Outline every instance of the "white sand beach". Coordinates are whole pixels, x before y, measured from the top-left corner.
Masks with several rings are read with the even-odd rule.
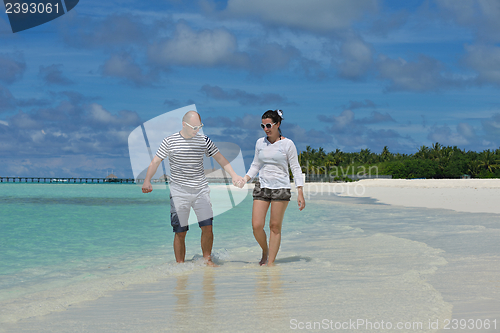
[[[274,268],[259,267],[257,263],[260,253],[251,233],[237,240],[217,238],[217,228],[214,248],[220,268],[203,267],[194,260],[180,267],[168,263],[159,267],[151,267],[148,272],[171,272],[165,276],[158,274],[156,281],[124,283],[123,289],[108,292],[96,299],[72,304],[61,303],[61,307],[45,315],[20,316],[19,320],[2,323],[0,331],[11,332],[272,332],[307,331],[376,332],[495,332],[500,330],[500,202],[500,180],[365,180],[353,183],[306,184],[305,192],[307,207],[299,213],[293,196],[284,222],[282,246]],[[236,214],[241,220],[248,220],[251,212],[242,211]],[[198,238],[187,249],[196,253]]]
[[[491,213],[500,214],[500,179],[416,179],[412,180],[398,179],[372,179],[349,183],[306,183],[306,190],[310,196],[318,193],[324,193],[330,190],[340,196],[367,197],[375,199],[381,203],[409,207],[417,207],[449,209],[462,212]]]
[[[373,179],[347,183],[308,183],[305,187],[306,196],[313,198],[317,195],[329,195],[333,192],[340,197],[373,199],[377,203],[395,206],[452,210],[457,212],[472,213],[485,213],[485,215],[470,215],[471,228],[458,232],[472,234],[490,231],[499,236],[500,220],[500,191],[500,179]],[[500,254],[497,249],[491,249],[496,255],[471,253],[480,252],[478,242],[487,241],[483,236],[475,237],[474,244],[467,244],[471,240],[464,236],[461,244],[456,244],[471,252],[467,255],[456,255],[451,252],[446,255],[447,265],[439,269],[428,281],[441,292],[445,299],[453,305],[453,314],[451,318],[457,326],[441,328],[438,332],[460,331],[476,332],[500,330],[500,327],[486,329],[472,328],[459,325],[464,323],[464,319],[470,322],[476,320],[480,323],[487,318],[500,321]],[[474,231],[474,226],[485,229]],[[487,225],[493,229],[483,227]]]

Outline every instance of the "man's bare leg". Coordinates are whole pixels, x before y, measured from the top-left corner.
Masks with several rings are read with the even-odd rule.
[[[185,260],[186,249],[185,244],[185,239],[187,232],[186,230],[185,232],[183,232],[175,233],[174,239],[174,243],[173,248],[174,246],[174,252],[177,264],[178,263],[183,263]]]
[[[269,251],[269,256],[267,266],[273,266],[276,257],[280,247],[281,237],[281,231],[282,223],[285,211],[289,202],[287,201],[273,201],[271,204],[271,212],[269,228],[270,226]]]
[[[267,243],[267,238],[266,234],[264,230],[265,223],[265,219],[270,202],[261,200],[253,200],[252,219],[252,223],[253,233],[255,238],[262,249],[262,257],[259,263],[261,265],[265,265],[268,259],[269,249]]]
[[[211,254],[213,243],[213,232],[212,225],[207,225],[209,226],[205,226],[201,227],[202,234],[201,235],[201,246],[204,259],[207,265],[212,266],[217,266],[211,259]]]

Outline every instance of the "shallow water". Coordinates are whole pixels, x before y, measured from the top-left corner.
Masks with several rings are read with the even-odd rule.
[[[299,213],[293,197],[283,223],[282,244],[275,269],[259,268],[260,249],[253,238],[250,222],[252,200],[249,195],[240,205],[214,218],[214,257],[220,267],[213,270],[200,264],[199,228],[193,224],[187,238],[187,258],[193,260],[183,265],[174,265],[171,244],[173,237],[168,219],[168,196],[166,191],[156,191],[145,196],[136,185],[55,185],[1,184],[0,189],[0,211],[2,218],[0,284],[1,319],[13,331],[64,331],[63,325],[77,325],[85,331],[200,331],[289,331],[320,323],[323,329],[354,321],[361,325],[355,330],[362,332],[389,331],[378,326],[383,321],[392,325],[415,323],[417,330],[388,330],[434,332],[430,324],[453,318],[453,308],[467,303],[477,308],[486,303],[493,312],[482,312],[482,320],[498,314],[500,289],[498,281],[500,250],[500,216],[493,214],[468,214],[436,209],[403,208],[377,204],[370,200],[356,200],[334,196],[310,197],[305,210]],[[61,310],[65,311],[44,316],[47,326],[36,325],[39,316]],[[103,320],[78,321],[83,314]],[[473,271],[465,268],[473,262]]]

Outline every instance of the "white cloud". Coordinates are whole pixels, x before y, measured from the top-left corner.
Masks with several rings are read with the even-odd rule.
[[[157,76],[152,74],[151,75],[145,74],[141,67],[129,53],[122,53],[113,55],[108,59],[100,69],[103,75],[106,76],[121,78],[128,80],[133,83],[137,86],[146,86],[150,85],[157,80]]]
[[[110,123],[115,121],[115,117],[108,111],[104,109],[101,105],[94,103],[92,103],[89,108],[89,113],[92,119],[102,123]]]
[[[371,47],[361,40],[357,39],[352,39],[344,42],[341,46],[340,51],[343,61],[339,65],[339,76],[350,79],[357,79],[365,75],[373,63]]]
[[[73,81],[63,75],[62,69],[63,65],[61,64],[54,64],[49,66],[45,66],[41,65],[39,68],[39,75],[45,83],[50,85],[54,84],[59,85],[66,85],[73,84]]]
[[[476,45],[472,46],[465,46],[467,52],[468,52],[464,59],[464,62],[478,73],[478,75],[476,79],[479,84],[489,83],[500,84],[500,47],[484,45]]]
[[[39,130],[43,127],[43,123],[37,120],[36,118],[29,114],[19,110],[18,114],[17,114],[10,118],[10,121],[11,125],[19,129],[26,129],[30,130],[34,129]]]
[[[23,58],[22,54],[0,54],[0,81],[2,81],[9,84],[14,82],[20,79],[23,75],[26,69],[26,64]]]
[[[459,86],[464,83],[461,79],[454,78],[445,68],[444,64],[428,56],[420,55],[416,61],[409,62],[402,58],[392,59],[384,55],[380,55],[377,64],[380,79],[385,79],[389,81],[388,91],[393,91],[404,90],[420,92],[437,91],[454,86]]]
[[[458,1],[454,0],[434,0],[442,10],[442,14],[452,18],[457,24],[468,27],[477,33],[479,40],[500,41],[500,20],[498,19],[500,16],[500,2],[497,0],[462,0]]]
[[[96,124],[107,125],[108,131],[111,131],[111,126],[117,128],[132,126],[136,125],[141,122],[136,112],[124,110],[119,111],[117,116],[106,110],[101,104],[93,103],[88,106],[89,119],[91,123]]]
[[[0,113],[4,111],[10,110],[14,108],[16,104],[16,100],[15,98],[9,90],[9,89],[5,87],[2,85],[0,85]]]
[[[472,139],[477,136],[476,135],[476,134],[473,127],[470,125],[466,123],[459,123],[457,126],[457,132],[463,137],[467,139]]]
[[[224,14],[231,17],[256,17],[264,22],[269,24],[320,32],[326,32],[345,29],[349,28],[354,21],[360,19],[365,12],[377,10],[377,2],[374,0],[360,0],[354,1],[332,0],[310,0],[306,1],[300,0],[229,0]]]
[[[325,132],[333,136],[334,140],[341,148],[350,151],[369,147],[373,149],[381,151],[384,146],[389,146],[391,150],[402,151],[411,151],[416,146],[413,138],[408,135],[408,133],[404,136],[399,133],[401,130],[401,125],[396,126],[392,125],[386,125],[382,128],[373,125],[386,122],[395,123],[394,119],[387,113],[384,115],[378,112],[372,112],[371,117],[357,118],[355,113],[351,110],[344,110],[337,116],[332,114],[318,116],[319,120],[329,126]]]
[[[236,65],[246,62],[246,57],[238,53],[238,48],[235,36],[225,29],[220,29],[196,31],[191,28],[186,24],[182,22],[177,25],[173,38],[166,39],[149,47],[148,54],[153,63],[164,66],[171,66],[175,65],[186,66],[202,66],[210,67],[218,65]]]
[[[146,42],[151,33],[150,27],[146,25],[142,22],[142,18],[134,15],[124,14],[112,14],[108,16],[104,15],[100,17],[96,15],[86,16],[80,16],[77,11],[71,11],[66,15],[64,20],[57,21],[62,35],[65,42],[70,45],[79,48],[112,48],[122,46],[129,46],[134,43],[141,44]]]
[[[461,133],[453,131],[449,127],[445,125],[446,126],[434,126],[430,131],[427,138],[434,142],[438,142],[443,145],[448,146],[446,145],[455,146],[461,146],[468,145],[470,142]],[[463,126],[459,126],[458,130],[463,132],[464,128]]]
[[[219,100],[232,100],[237,101],[241,105],[287,105],[294,104],[287,101],[287,98],[275,93],[259,93],[261,94],[250,93],[239,89],[235,89],[225,90],[218,86],[214,86],[206,84],[199,90],[203,93],[207,95],[207,97]]]
[[[483,119],[482,124],[483,128],[487,135],[494,139],[496,143],[500,145],[500,113],[495,113],[490,119],[484,120]]]

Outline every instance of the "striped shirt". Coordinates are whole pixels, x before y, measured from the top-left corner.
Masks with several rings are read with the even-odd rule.
[[[177,184],[195,188],[199,188],[209,185],[204,173],[203,155],[210,157],[220,152],[215,145],[207,136],[197,133],[195,137],[187,139],[183,137],[178,132],[164,138],[156,154],[162,160],[168,157],[170,168],[170,181]]]

